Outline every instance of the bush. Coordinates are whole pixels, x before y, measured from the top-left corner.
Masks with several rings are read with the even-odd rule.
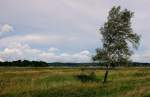
[[[86,82],[97,81],[96,75],[95,72],[91,71],[93,72],[87,73],[83,72],[80,74],[76,76],[78,80],[80,80],[82,82]]]

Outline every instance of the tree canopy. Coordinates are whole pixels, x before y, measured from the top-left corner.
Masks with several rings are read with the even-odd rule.
[[[111,66],[112,64],[119,65],[123,65],[129,61],[130,57],[133,53],[133,49],[137,49],[139,45],[140,41],[140,36],[134,32],[131,26],[131,20],[134,14],[134,13],[127,9],[121,10],[121,7],[119,6],[117,7],[113,7],[109,12],[109,16],[108,14],[107,21],[103,24],[105,25],[100,28],[100,33],[102,36],[102,48],[97,48],[96,50],[96,54],[93,58],[94,61],[105,61],[109,63]],[[118,63],[120,64],[117,64]]]

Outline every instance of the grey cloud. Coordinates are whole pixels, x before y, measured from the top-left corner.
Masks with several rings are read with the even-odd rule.
[[[133,21],[133,25],[134,31],[141,35],[142,37],[141,45],[139,49],[140,51],[135,53],[144,52],[150,49],[149,41],[150,35],[150,26],[149,28],[150,22],[150,16],[149,12],[150,6],[149,7],[150,1],[148,0],[111,0],[113,1],[107,0],[0,0],[0,23],[4,24],[9,23],[15,26],[15,31],[13,32],[15,35],[1,39],[0,45],[1,49],[3,48],[7,48],[7,45],[11,44],[11,42],[16,42],[28,44],[33,47],[36,45],[36,49],[40,49],[44,47],[48,48],[48,46],[53,46],[57,48],[73,52],[80,51],[87,49],[94,52],[95,48],[101,44],[99,32],[98,30],[100,26],[102,26],[107,17],[110,8],[115,5],[120,5],[124,8],[127,8],[135,12],[135,15]]]

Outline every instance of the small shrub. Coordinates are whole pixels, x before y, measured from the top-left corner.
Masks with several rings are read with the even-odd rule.
[[[81,82],[88,82],[93,81],[97,81],[97,80],[95,72],[91,72],[89,73],[82,73],[76,76]]]

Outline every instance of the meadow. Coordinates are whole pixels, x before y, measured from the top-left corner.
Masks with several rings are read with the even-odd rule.
[[[103,84],[103,79],[105,71],[103,69],[99,68],[53,68],[47,67],[39,68],[9,67],[0,67],[0,97],[150,97],[150,68],[119,68],[110,70],[108,77],[108,82]],[[78,79],[77,75],[90,73],[91,72],[95,72],[96,80],[83,82],[79,79]]]

